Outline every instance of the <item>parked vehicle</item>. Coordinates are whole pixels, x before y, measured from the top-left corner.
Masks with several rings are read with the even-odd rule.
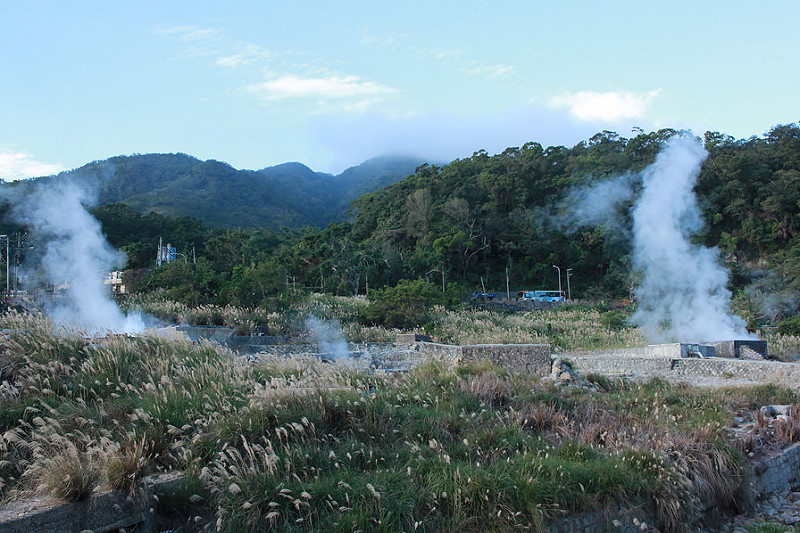
[[[566,303],[566,297],[564,291],[530,290],[522,290],[517,293],[517,300],[523,301],[557,303]]]
[[[493,300],[496,296],[495,294],[491,293],[474,292],[472,295],[472,299],[476,299]]]

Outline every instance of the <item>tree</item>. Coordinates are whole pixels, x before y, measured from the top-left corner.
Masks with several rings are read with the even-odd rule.
[[[425,188],[416,190],[408,196],[406,201],[407,217],[407,231],[409,235],[422,239],[426,239],[428,234],[428,228],[431,216],[431,207],[432,199],[430,189]]]

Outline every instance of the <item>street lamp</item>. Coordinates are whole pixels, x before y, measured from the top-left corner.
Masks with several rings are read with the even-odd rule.
[[[553,265],[553,268],[556,268],[558,271],[558,282],[559,280],[558,287],[559,293],[563,292],[562,291],[561,278],[561,271],[559,267],[555,265]]]
[[[572,268],[570,268],[566,270],[566,278],[568,290],[568,299],[571,300],[571,299],[570,278],[572,274]]]

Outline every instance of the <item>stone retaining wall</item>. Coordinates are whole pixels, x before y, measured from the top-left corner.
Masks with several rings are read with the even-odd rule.
[[[549,375],[551,370],[551,356],[550,345],[530,344],[519,344],[517,345],[482,345],[462,346],[462,362],[478,361],[488,359],[493,363],[509,371],[521,372],[543,377]]]
[[[233,335],[224,340],[224,344],[228,347],[236,351],[242,352],[253,353],[263,351],[268,347],[287,343],[287,338],[280,336],[257,336]]]
[[[800,387],[800,364],[773,361],[721,358],[682,358],[672,359],[664,357],[635,357],[588,355],[565,354],[561,357],[570,364],[574,370],[582,374],[595,373],[613,376],[642,377],[658,377],[666,379],[701,378],[739,379],[771,383],[793,387]]]
[[[417,343],[420,353],[431,360],[439,361],[452,366],[460,363],[463,359],[462,348],[461,346],[443,344],[426,342]]]
[[[185,335],[185,337],[194,342],[198,342],[202,340],[211,340],[223,343],[235,334],[235,328],[219,326],[193,326],[181,325],[174,328],[177,333]]]
[[[779,453],[762,459],[751,465],[751,486],[754,496],[762,497],[770,493],[779,493],[791,490],[796,490],[800,485],[800,442],[788,447]]]
[[[550,345],[542,345],[536,344],[470,345],[458,346],[423,342],[418,344],[421,352],[430,358],[454,365],[483,360],[487,360],[509,371],[529,373],[533,375],[542,376],[549,375],[551,368],[551,356]]]
[[[182,473],[152,475],[143,480],[145,486],[143,495],[133,498],[126,493],[119,491],[96,494],[83,501],[67,503],[38,498],[13,502],[0,509],[0,531],[7,533],[60,533],[66,531],[92,531],[96,533],[116,531],[125,528],[135,527],[137,532],[148,532],[153,530],[153,519],[157,502],[151,495],[162,495],[176,491],[185,481]]]
[[[621,348],[602,350],[585,350],[555,353],[559,357],[564,358],[576,356],[592,356],[643,357],[646,355],[647,346]]]

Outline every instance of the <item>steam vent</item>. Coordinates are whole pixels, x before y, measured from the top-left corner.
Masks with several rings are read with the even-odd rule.
[[[649,357],[659,357],[680,358],[697,357],[701,358],[716,357],[721,357],[756,360],[768,359],[767,341],[755,340],[725,340],[721,341],[698,343],[676,343],[652,345],[647,346],[645,354]]]

